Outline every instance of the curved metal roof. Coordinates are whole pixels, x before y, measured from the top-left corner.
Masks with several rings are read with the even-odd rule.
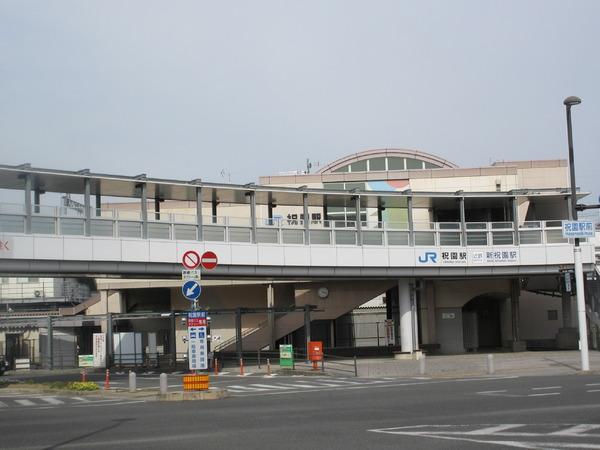
[[[347,165],[358,161],[370,159],[376,157],[386,157],[386,156],[410,158],[434,164],[443,168],[458,168],[457,165],[449,161],[434,155],[416,150],[388,148],[384,149],[374,149],[347,155],[321,168],[317,173],[330,173],[338,169]]]

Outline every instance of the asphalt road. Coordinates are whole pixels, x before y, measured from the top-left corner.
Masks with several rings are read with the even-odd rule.
[[[6,406],[0,409],[0,447],[13,449],[106,448],[110,447],[156,449],[176,448],[243,449],[285,448],[298,449],[362,449],[368,448],[445,449],[523,448],[553,449],[576,448],[600,449],[600,377],[595,374],[546,377],[442,380],[438,379],[347,379],[359,384],[343,384],[330,379],[308,377],[291,379],[255,377],[232,378],[227,384],[244,387],[236,396],[218,401],[176,402],[108,402],[82,405],[66,399],[62,404],[47,404],[44,409],[14,406],[9,398],[0,399]],[[301,383],[318,387],[296,388]]]

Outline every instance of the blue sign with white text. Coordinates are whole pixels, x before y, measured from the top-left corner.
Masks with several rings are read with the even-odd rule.
[[[182,292],[184,296],[187,299],[191,301],[198,299],[201,293],[201,286],[197,281],[193,280],[187,280],[182,286]]]

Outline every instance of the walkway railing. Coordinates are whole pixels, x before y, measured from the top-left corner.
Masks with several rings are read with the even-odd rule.
[[[414,222],[412,231],[406,222],[398,223],[363,221],[323,220],[311,220],[306,228],[303,219],[258,218],[254,229],[248,217],[206,216],[202,218],[202,228],[199,234],[196,214],[162,213],[148,213],[147,233],[148,239],[182,240],[197,240],[200,234],[204,241],[250,243],[279,244],[394,246],[409,246],[412,240],[415,246],[483,246],[540,245],[563,244],[569,241],[562,237],[561,221],[526,221],[516,229],[513,222],[466,222],[464,231],[460,222]],[[42,235],[86,236],[86,220],[84,212],[80,209],[34,205],[31,220],[31,234]],[[119,210],[99,210],[93,209],[90,214],[89,235],[96,237],[133,238],[142,239],[144,224],[139,211]],[[0,204],[0,232],[15,233],[26,233],[26,217],[24,205],[16,204]]]

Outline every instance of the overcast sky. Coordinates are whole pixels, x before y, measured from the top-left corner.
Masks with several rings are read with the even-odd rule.
[[[595,193],[585,201],[595,203],[599,194],[600,130],[600,1],[325,1],[50,1],[0,0],[0,164],[31,163],[35,166],[134,175],[144,172],[153,177],[223,181],[229,172],[233,183],[257,181],[258,176],[304,168],[306,158],[324,164],[352,152],[385,147],[417,149],[446,158],[464,167],[486,165],[495,160],[568,158],[563,98],[578,94],[584,102],[573,110],[577,184]]]

